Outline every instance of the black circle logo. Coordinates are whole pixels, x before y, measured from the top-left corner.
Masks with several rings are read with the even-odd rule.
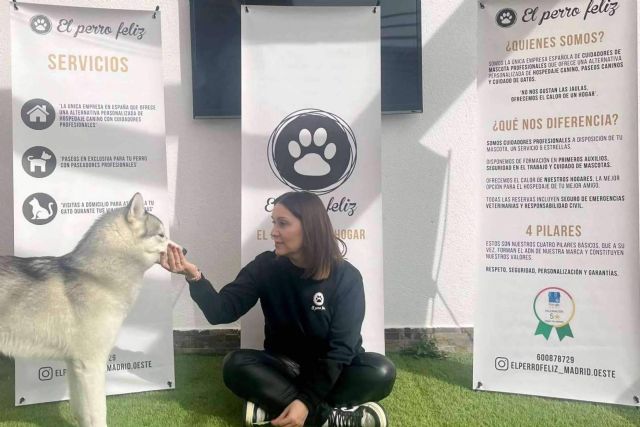
[[[501,27],[506,28],[510,27],[516,23],[517,19],[517,15],[514,9],[508,8],[504,8],[499,11],[496,16],[496,20],[497,24]]]
[[[52,221],[58,213],[57,204],[51,196],[45,193],[34,193],[26,198],[23,204],[22,209],[24,217],[31,223],[37,225],[43,225]]]
[[[30,26],[33,31],[38,34],[42,35],[46,34],[50,32],[52,27],[50,19],[44,15],[36,15],[31,18],[30,22]]]
[[[49,176],[55,169],[57,164],[57,160],[53,152],[45,147],[39,146],[35,146],[28,149],[24,154],[22,158],[22,166],[26,173],[35,178],[41,178]]]
[[[24,123],[26,125],[30,128],[36,130],[43,130],[52,125],[55,120],[56,114],[52,105],[47,100],[35,98],[28,101],[24,104],[21,110],[21,116]]]
[[[343,184],[350,176],[354,170],[357,158],[357,147],[354,133],[346,122],[336,115],[319,109],[304,109],[292,113],[283,119],[273,132],[268,142],[268,157],[271,170],[280,181],[294,190],[305,190],[320,195],[331,192]]]

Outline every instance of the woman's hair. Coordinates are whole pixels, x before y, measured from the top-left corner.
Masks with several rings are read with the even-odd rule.
[[[327,212],[320,198],[315,194],[308,192],[288,192],[276,198],[274,204],[280,204],[287,208],[293,215],[301,221],[303,234],[303,241],[301,249],[305,264],[303,277],[323,280],[328,277],[334,264],[343,260],[343,255],[340,250],[339,243],[344,247],[344,243],[335,234]]]

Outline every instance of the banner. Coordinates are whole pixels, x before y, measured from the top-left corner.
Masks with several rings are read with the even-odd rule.
[[[11,6],[14,213],[15,221],[15,256],[60,256],[72,250],[95,219],[103,213],[126,205],[135,192],[142,193],[148,210],[163,220],[168,230],[165,136],[160,16],[150,11],[112,10],[38,5],[19,2],[16,10]],[[122,328],[107,365],[107,394],[174,388],[171,284],[168,275],[157,265],[145,275],[145,282],[136,303]],[[67,398],[66,365],[61,361],[37,360],[16,360],[15,405],[53,401]]]
[[[380,13],[373,13],[373,7],[285,7],[250,6],[242,11],[242,230],[242,260],[243,266],[264,251],[275,249],[270,237],[273,200],[287,191],[307,190],[319,195],[325,204],[336,233],[347,245],[347,259],[360,270],[364,281],[367,308],[362,332],[365,350],[384,353],[384,310],[383,295],[380,138]],[[261,309],[257,306],[242,319],[242,347],[263,348],[263,321]]]
[[[630,405],[637,405],[640,394],[640,335],[636,332],[640,319],[640,295],[638,267],[637,35],[635,0],[606,1],[580,0],[553,2],[526,0],[483,1],[479,8],[478,81],[480,111],[479,136],[483,152],[482,269],[476,302],[473,388]]]

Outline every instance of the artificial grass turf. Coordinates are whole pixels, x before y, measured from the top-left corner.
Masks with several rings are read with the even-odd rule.
[[[448,359],[438,360],[390,354],[399,372],[393,393],[381,403],[388,412],[391,427],[434,426],[627,426],[640,425],[640,411],[636,408],[487,392],[475,392],[471,390],[471,354],[451,355]],[[108,397],[109,425],[113,427],[126,426],[201,426],[224,427],[241,426],[240,417],[242,402],[228,391],[223,384],[221,376],[222,356],[176,355],[176,390]],[[0,358],[0,426],[74,426],[67,402],[14,408],[13,401],[13,361]]]

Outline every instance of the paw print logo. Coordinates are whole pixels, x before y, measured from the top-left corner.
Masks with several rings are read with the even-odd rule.
[[[319,293],[314,294],[313,299],[313,303],[317,306],[322,306],[324,303],[324,297],[322,293],[321,292],[317,292]]]
[[[30,25],[31,28],[35,33],[43,35],[49,33],[51,30],[51,22],[47,16],[43,15],[37,15],[31,18]]]
[[[299,175],[314,176],[325,176],[331,172],[331,168],[327,160],[331,160],[336,155],[336,145],[332,142],[327,143],[327,132],[324,128],[320,127],[313,134],[307,129],[302,129],[299,134],[298,141],[293,140],[288,143],[289,153],[293,158],[297,159],[294,164],[294,169]],[[311,152],[307,152],[312,143],[317,147],[323,148],[322,153]]]
[[[513,9],[509,8],[505,8],[500,10],[496,16],[496,20],[497,24],[501,27],[506,28],[510,27],[516,23],[517,19],[517,14]]]
[[[270,138],[268,146],[269,164],[275,176],[286,185],[295,190],[303,190],[313,192],[320,195],[328,193],[336,189],[348,179],[353,171],[356,161],[356,140],[353,132],[344,120],[337,116],[328,112],[316,109],[305,109],[290,114],[277,126]]]

